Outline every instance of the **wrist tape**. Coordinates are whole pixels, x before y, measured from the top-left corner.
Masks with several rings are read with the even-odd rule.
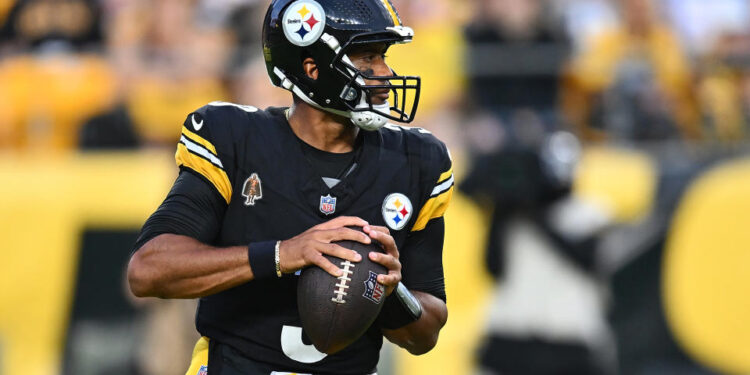
[[[422,306],[418,299],[401,283],[400,283],[391,295],[386,300],[378,318],[380,327],[388,329],[395,329],[400,328],[419,319],[422,313]]]

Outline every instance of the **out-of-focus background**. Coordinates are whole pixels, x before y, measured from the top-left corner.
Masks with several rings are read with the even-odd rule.
[[[391,48],[387,59],[396,72],[423,76],[422,101],[415,125],[432,131],[452,148],[458,188],[446,217],[448,227],[444,258],[450,318],[434,351],[418,358],[390,345],[384,348],[380,374],[749,374],[750,366],[750,0],[402,0],[394,1],[404,22],[417,31],[412,45]],[[263,107],[290,103],[289,94],[269,84],[259,47],[261,24],[268,0],[0,0],[0,337],[0,375],[184,374],[196,336],[193,326],[194,301],[135,299],[126,290],[123,272],[139,227],[162,200],[176,175],[173,156],[184,115],[211,101],[222,100]]]

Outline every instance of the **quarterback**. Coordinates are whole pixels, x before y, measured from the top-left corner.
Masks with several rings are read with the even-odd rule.
[[[403,25],[390,0],[273,0],[263,25],[263,52],[272,84],[292,92],[292,106],[261,108],[215,101],[187,115],[175,156],[180,172],[164,202],[145,223],[128,266],[128,282],[134,295],[164,298],[199,298],[195,327],[200,333],[187,374],[375,374],[383,337],[417,355],[432,350],[447,319],[442,260],[444,214],[453,193],[452,163],[445,145],[424,129],[397,126],[388,121],[412,122],[421,92],[419,76],[399,76],[385,63],[385,53],[391,45],[411,42],[414,31]],[[360,255],[333,243],[342,240],[381,243],[385,252],[371,252],[368,256],[389,271],[376,277],[387,294],[380,316],[364,335],[348,347],[331,355],[319,352],[310,343],[300,325],[296,295],[299,270],[316,266],[337,277],[343,271],[324,257],[323,253],[358,263]]]

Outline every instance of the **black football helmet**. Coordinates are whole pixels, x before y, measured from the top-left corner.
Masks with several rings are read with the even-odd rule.
[[[389,0],[273,0],[267,12],[263,29],[263,50],[269,76],[274,85],[289,90],[309,104],[319,109],[349,118],[355,125],[368,130],[375,130],[385,125],[388,119],[408,123],[414,119],[418,103],[421,83],[420,77],[414,76],[374,76],[358,70],[347,56],[347,52],[354,46],[370,43],[384,43],[388,45],[411,42],[414,33],[412,29],[402,25],[397,12]],[[376,105],[371,102],[371,90],[381,90],[385,88],[390,90],[393,104]],[[317,81],[310,78],[304,72],[302,62],[308,56],[315,60],[319,73]],[[378,81],[382,84],[368,85],[364,80]]]

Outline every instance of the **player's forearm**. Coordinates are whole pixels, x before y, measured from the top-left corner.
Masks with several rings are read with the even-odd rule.
[[[127,276],[131,290],[136,296],[143,297],[176,298],[195,298],[217,293],[251,280],[253,276],[247,257],[247,247],[241,246],[225,248],[215,248],[204,244],[190,237],[170,234],[163,234],[154,238],[142,246],[133,256],[129,262]]]
[[[416,291],[411,292],[419,300],[422,305],[422,314],[419,319],[403,327],[393,330],[383,329],[384,335],[392,342],[404,348],[414,355],[420,355],[429,352],[437,343],[439,332],[445,324],[447,320],[448,314],[447,308],[444,302],[430,294]]]

